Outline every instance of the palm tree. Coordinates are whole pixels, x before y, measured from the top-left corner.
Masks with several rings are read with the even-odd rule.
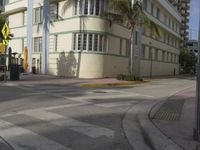
[[[133,4],[133,0],[108,0],[109,4],[109,10],[112,10],[105,13],[105,15],[109,17],[111,22],[118,22],[125,23],[126,26],[130,32],[130,36],[129,38],[130,42],[129,69],[129,73],[132,74],[133,74],[133,36],[134,31],[137,26],[141,26],[146,28],[150,28],[152,32],[156,33],[156,35],[159,35],[159,32],[157,27],[155,23],[149,20],[142,8],[142,3],[140,0],[136,0]]]

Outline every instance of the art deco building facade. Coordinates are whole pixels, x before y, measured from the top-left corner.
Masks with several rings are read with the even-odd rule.
[[[113,23],[112,25],[109,20],[101,17],[101,14],[107,9],[106,0],[83,0],[80,5],[78,0],[75,0],[73,5],[68,8],[64,14],[63,11],[63,6],[65,1],[62,1],[51,3],[50,12],[51,22],[49,32],[48,73],[54,75],[70,77],[91,78],[113,77],[119,74],[127,74],[128,72],[130,49],[129,39],[130,33],[124,25]],[[150,29],[139,27],[135,30],[134,37],[134,67],[133,69],[136,74],[143,76],[170,75],[179,74],[179,51],[181,40],[182,17],[179,11],[167,0],[143,0],[143,7],[145,12],[149,19],[156,23],[161,33],[159,37],[152,33]],[[15,36],[9,44],[12,48],[15,51],[22,54],[24,49],[27,45],[27,0],[10,0],[5,9],[5,14],[9,16],[9,24],[11,31]],[[32,64],[39,73],[41,69],[42,31],[42,21],[43,17],[42,10],[42,0],[34,0],[33,21],[33,43]]]

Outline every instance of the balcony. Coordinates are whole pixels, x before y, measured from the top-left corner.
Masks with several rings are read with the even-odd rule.
[[[183,23],[181,24],[186,24],[190,21],[188,20],[190,19],[183,17],[181,22]]]
[[[181,22],[181,15],[179,13],[170,1],[166,0],[157,0],[157,2],[161,5],[162,5],[163,8],[167,8],[165,9],[168,10],[169,13],[173,16],[180,22]]]
[[[181,30],[185,30],[189,29],[189,26],[187,24],[184,24],[181,26]]]

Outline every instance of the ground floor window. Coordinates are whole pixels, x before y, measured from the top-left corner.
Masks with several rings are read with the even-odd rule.
[[[42,37],[35,37],[34,40],[34,52],[41,52],[42,50]]]
[[[170,52],[168,52],[164,50],[155,48],[155,47],[148,46],[146,45],[142,45],[141,54],[141,59],[145,59],[164,62],[174,63],[178,63],[179,59],[178,61],[178,54]]]
[[[73,50],[82,51],[87,51],[102,52],[104,51],[105,39],[105,35],[100,34],[86,33],[74,33],[73,36]]]

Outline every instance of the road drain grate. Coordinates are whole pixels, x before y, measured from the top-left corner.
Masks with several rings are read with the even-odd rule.
[[[184,100],[169,100],[165,102],[156,113],[153,118],[154,119],[162,120],[166,120],[175,121],[180,120],[182,109],[184,104]]]

